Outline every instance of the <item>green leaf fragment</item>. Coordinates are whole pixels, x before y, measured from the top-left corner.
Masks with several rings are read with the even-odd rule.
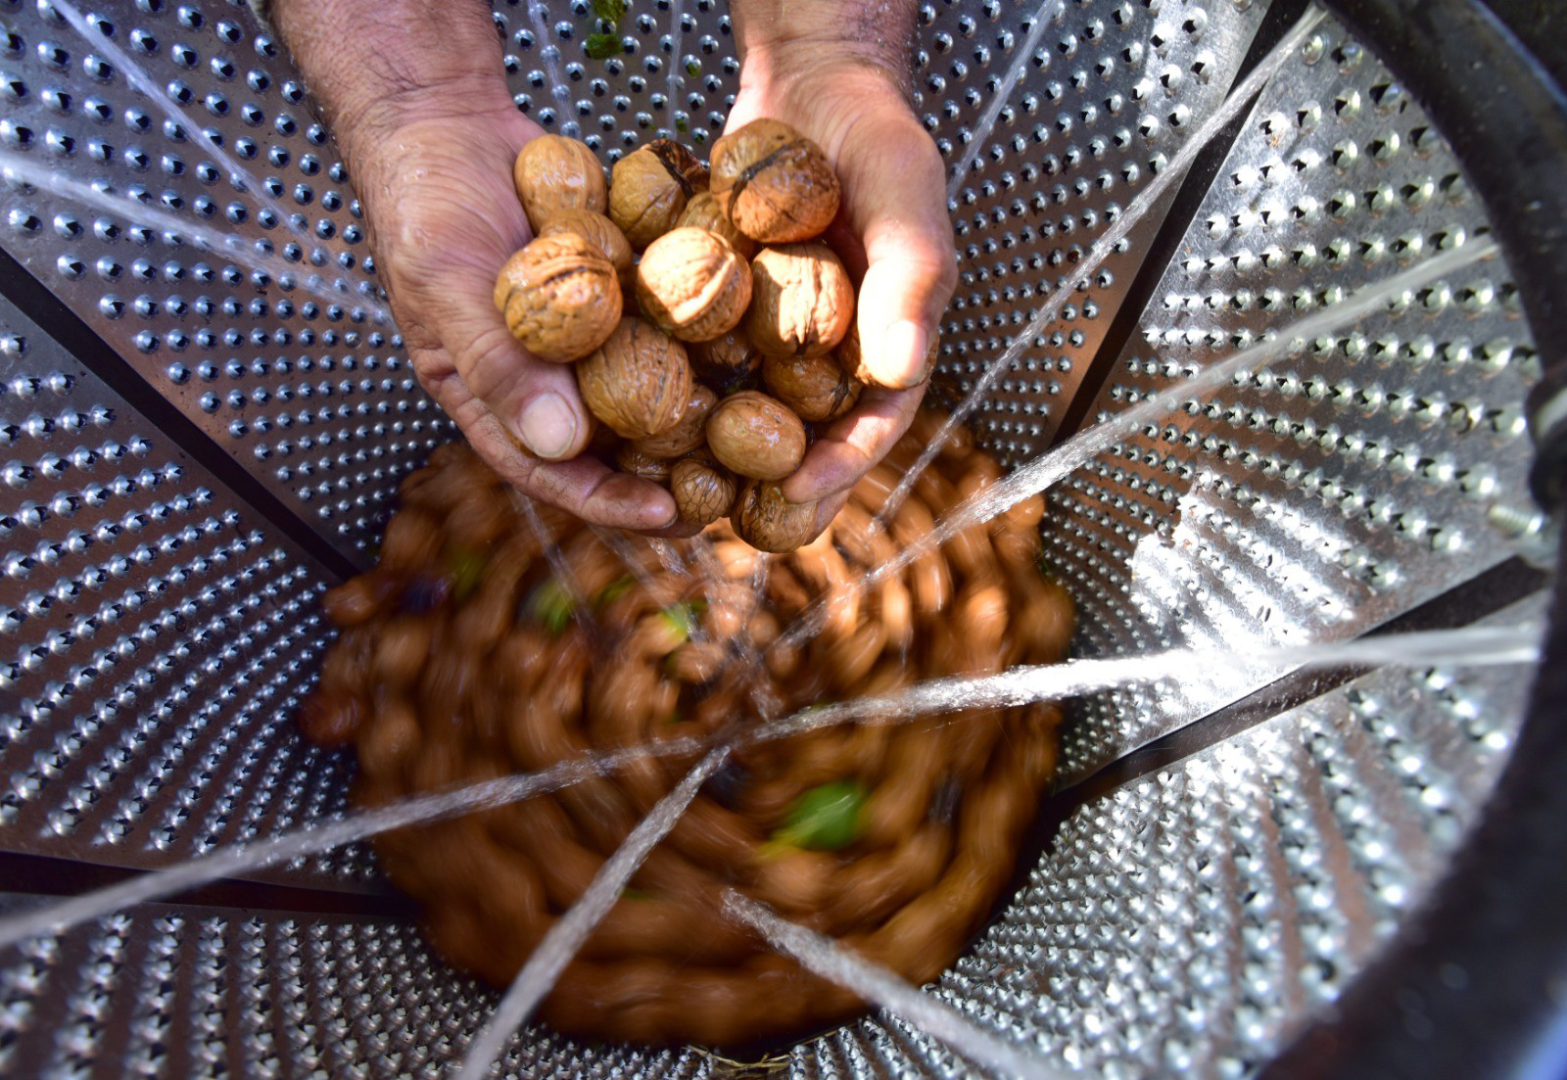
[[[825,783],[807,791],[796,799],[787,812],[784,826],[774,832],[771,839],[773,844],[819,851],[837,851],[853,843],[861,833],[861,814],[867,795],[864,785],[856,781],[842,780]]]
[[[651,900],[656,898],[654,893],[649,890],[627,886],[622,888],[620,895],[622,899],[633,900]]]
[[[683,133],[688,131],[689,127],[687,120],[683,117],[678,117],[676,120],[676,130]]]
[[[527,606],[528,615],[542,624],[552,636],[559,637],[570,624],[573,612],[573,599],[565,585],[556,579],[552,578],[540,584],[530,596]]]
[[[671,605],[662,609],[661,614],[673,630],[684,639],[689,639],[698,625],[700,614],[707,608],[707,602],[701,598]]]
[[[460,602],[467,598],[477,587],[482,577],[486,562],[484,557],[468,551],[448,552],[447,563],[452,579],[454,598]]]
[[[593,0],[592,9],[596,18],[612,24],[618,24],[625,13],[627,6],[625,0]]]
[[[701,62],[695,59],[691,59],[686,62],[685,67],[687,74],[693,77],[700,75],[702,71],[702,67]]]
[[[623,43],[618,33],[593,33],[588,36],[585,43],[585,51],[588,57],[595,60],[606,60],[620,54],[623,50]]]
[[[635,586],[635,579],[630,575],[623,575],[602,588],[594,599],[595,606],[601,608],[606,607],[628,593]]]

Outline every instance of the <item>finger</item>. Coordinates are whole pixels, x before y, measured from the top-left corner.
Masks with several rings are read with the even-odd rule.
[[[843,491],[827,497],[819,502],[811,539],[815,539],[829,525],[850,498],[850,491]]]
[[[478,454],[507,482],[532,497],[564,509],[592,524],[638,531],[653,531],[671,526],[677,517],[672,495],[657,485],[630,475],[616,472],[590,455],[566,462],[544,462],[524,452],[507,429],[455,374],[426,381],[426,389],[458,424]]]
[[[782,484],[784,496],[795,503],[817,500],[848,490],[884,457],[911,424],[925,391],[923,384],[908,390],[890,391],[875,387],[867,387],[855,409],[837,422],[811,446],[800,468]]]
[[[858,304],[859,333],[864,364],[875,381],[890,388],[908,388],[923,382],[928,373],[928,358],[937,339],[939,320],[957,280],[954,239],[943,196],[944,178],[939,152],[912,116],[882,124],[874,148],[857,149],[844,165],[845,200],[850,204],[850,221],[863,240],[868,265],[860,290]]]

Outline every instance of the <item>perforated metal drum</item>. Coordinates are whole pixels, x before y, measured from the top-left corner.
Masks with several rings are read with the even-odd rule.
[[[1280,0],[949,0],[919,8],[914,106],[949,163],[961,282],[945,318],[937,392],[958,400],[1021,332],[1033,337],[970,420],[982,443],[1016,467],[1087,426],[1157,395],[1170,408],[1050,488],[1044,539],[1051,570],[1077,597],[1080,656],[1125,656],[1169,648],[1345,640],[1389,626],[1513,625],[1542,615],[1546,518],[1531,498],[1525,400],[1541,369],[1519,288],[1504,256],[1392,293],[1370,316],[1300,339],[1293,325],[1437,255],[1480,243],[1515,206],[1486,204],[1440,125],[1370,43],[1330,16],[1282,54],[1271,51],[1303,9]],[[456,430],[417,386],[376,276],[352,182],[284,49],[238,2],[0,0],[0,886],[12,911],[332,817],[346,809],[347,764],[301,744],[290,720],[329,639],[316,598],[367,562],[400,480]],[[1088,1076],[1255,1074],[1376,960],[1444,875],[1510,759],[1526,709],[1526,671],[1442,666],[1305,675],[1240,663],[1074,701],[1059,792],[1043,810],[1033,860],[1007,905],[931,992],[990,1030]],[[0,1076],[437,1076],[459,1059],[494,996],[433,958],[363,847],[350,845],[0,950]],[[517,105],[548,129],[583,137],[608,163],[658,135],[708,145],[721,130],[739,75],[728,12],[718,0],[631,0],[620,57],[589,59],[587,0],[502,0],[494,8]],[[518,1034],[501,1063],[506,1075],[891,1077],[964,1075],[964,1060],[911,1023],[877,1015],[742,1068],[701,1051],[578,1045],[537,1027]],[[1144,215],[1138,201],[1250,70],[1278,68]],[[1272,339],[1279,354],[1219,389],[1183,394],[1183,381],[1241,348]],[[1053,289],[1086,259],[1095,271],[1045,326],[1029,326]],[[1133,210],[1142,214],[1104,259],[1093,244]]]

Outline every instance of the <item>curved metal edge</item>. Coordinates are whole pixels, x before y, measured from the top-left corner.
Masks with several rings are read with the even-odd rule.
[[[1529,401],[1531,421],[1541,421],[1540,408],[1567,389],[1567,296],[1560,287],[1567,278],[1567,185],[1562,184],[1561,167],[1567,157],[1567,50],[1559,41],[1565,20],[1554,9],[1528,0],[1323,0],[1424,103],[1455,150],[1484,201],[1494,210],[1491,221],[1514,272],[1545,370]],[[1537,499],[1550,510],[1560,505],[1567,454],[1567,425],[1531,423],[1539,451],[1531,482]]]

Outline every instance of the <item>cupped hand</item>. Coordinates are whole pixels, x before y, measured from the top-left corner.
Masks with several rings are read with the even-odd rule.
[[[819,145],[834,167],[842,185],[841,209],[827,237],[859,284],[857,320],[864,363],[882,384],[903,389],[868,386],[854,409],[813,444],[798,471],[783,483],[784,496],[797,503],[822,499],[821,525],[843,503],[849,489],[890,450],[909,426],[926,388],[927,357],[956,281],[955,244],[946,204],[944,167],[937,148],[908,106],[896,71],[851,52],[790,43],[747,58],[740,91],[725,128],[730,132],[761,116],[783,120]]]
[[[565,509],[591,523],[642,531],[662,530],[675,520],[672,495],[653,483],[615,471],[591,456],[578,456],[590,440],[592,422],[579,396],[572,366],[544,362],[529,354],[510,334],[492,299],[496,276],[506,259],[532,237],[512,182],[512,163],[522,144],[543,132],[502,94],[492,109],[475,108],[470,102],[460,117],[430,117],[403,123],[361,147],[354,165],[380,271],[416,375],[426,390],[461,429],[475,449],[503,478],[527,495]]]

